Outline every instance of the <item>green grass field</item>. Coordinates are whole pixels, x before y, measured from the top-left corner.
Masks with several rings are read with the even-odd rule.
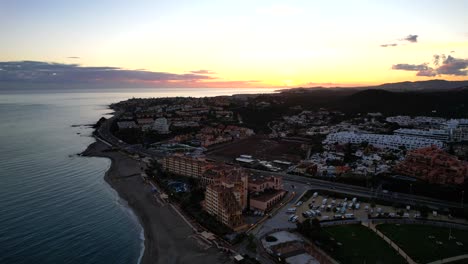
[[[386,224],[377,225],[377,229],[379,230],[392,240],[410,256],[417,262],[426,263],[444,258],[452,257],[465,254],[468,254],[468,231],[462,230],[452,229],[451,235],[455,238],[449,240],[449,228],[438,227],[425,225],[408,225]],[[460,242],[464,245],[457,245],[457,242]]]
[[[369,229],[361,225],[342,225],[338,226],[328,227],[323,228],[324,236],[329,238],[322,240],[323,243],[322,248],[337,260],[342,263],[360,264],[365,263],[376,263],[383,264],[387,263],[391,264],[398,263],[406,263],[404,259],[392,248],[388,244]]]

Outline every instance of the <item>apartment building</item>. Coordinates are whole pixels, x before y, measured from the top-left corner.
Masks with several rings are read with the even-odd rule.
[[[437,140],[444,142],[448,142],[450,138],[450,134],[448,130],[438,129],[420,130],[422,129],[401,129],[394,130],[394,134],[397,135],[404,136],[421,138],[425,138]]]
[[[366,142],[378,148],[399,149],[400,147],[404,147],[409,150],[421,148],[431,146],[433,145],[439,148],[443,148],[443,142],[435,139],[414,137],[397,135],[372,134],[366,133],[343,132],[339,132],[335,133],[329,134],[323,142],[325,144],[335,144],[333,143],[344,144],[349,143],[354,144],[358,144]]]
[[[398,164],[395,168],[395,172],[410,176],[416,177],[431,183],[442,184],[463,184],[466,177],[468,177],[468,163],[460,160],[454,156],[453,156],[433,146],[428,148],[417,149],[409,152],[405,160]]]
[[[199,159],[185,156],[181,155],[171,155],[173,156],[166,157],[161,160],[162,166],[165,171],[179,175],[197,178],[201,178],[205,171],[211,167],[212,165],[203,159]]]
[[[207,186],[205,194],[204,207],[205,211],[211,215],[215,216],[217,220],[236,231],[237,231],[245,227],[245,224],[242,215],[242,209],[237,200],[234,194],[233,187],[229,187],[222,185],[211,184]]]

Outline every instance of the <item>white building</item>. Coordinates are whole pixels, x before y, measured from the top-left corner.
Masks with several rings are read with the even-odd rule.
[[[449,131],[448,130],[436,129],[423,130],[419,129],[405,129],[401,128],[394,131],[394,134],[404,136],[408,136],[421,138],[425,138],[439,140],[443,142],[445,142],[449,141],[450,137]]]
[[[118,123],[117,121],[118,128],[121,129],[125,129],[136,128],[138,127],[136,123],[134,122],[136,121],[119,121]]]
[[[152,129],[160,134],[165,134],[169,133],[169,125],[167,119],[163,117],[155,119],[152,125]]]
[[[333,143],[344,144],[349,143],[354,144],[358,144],[366,142],[376,147],[382,148],[397,149],[403,146],[407,149],[414,149],[426,147],[434,145],[442,149],[443,145],[443,142],[433,139],[412,137],[396,135],[372,134],[365,133],[343,132],[339,132],[335,133],[329,134],[323,142],[325,144],[335,144]]]
[[[451,140],[457,142],[464,141],[468,141],[468,119],[451,119],[446,122],[445,127],[450,134],[451,138]]]
[[[413,118],[409,116],[394,116],[390,117],[387,117],[386,120],[388,122],[396,123],[401,126],[419,126],[440,127],[446,120],[446,119],[438,117],[417,116]]]

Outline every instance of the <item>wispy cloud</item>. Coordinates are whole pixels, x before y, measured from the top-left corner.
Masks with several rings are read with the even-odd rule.
[[[417,65],[413,64],[396,64],[392,66],[393,71],[394,70],[398,70],[413,71],[417,71],[426,70],[429,68],[427,64],[421,64]]]
[[[385,44],[379,45],[382,47],[394,47],[399,45],[395,43],[388,43],[390,44]]]
[[[417,43],[418,41],[418,35],[413,35],[411,34],[403,38],[396,40],[400,42],[404,42]],[[385,47],[383,48],[391,47],[395,47],[399,45],[399,44],[392,42],[393,43],[389,43],[381,44],[380,47]]]
[[[76,56],[70,56],[66,58],[70,59],[80,59],[80,57]]]
[[[443,54],[434,54],[433,57],[433,68],[426,63],[416,65],[414,64],[396,64],[392,66],[393,71],[394,70],[417,71],[416,76],[420,76],[431,77],[443,75],[462,76],[468,76],[468,59],[459,59],[454,57],[450,55],[447,56]]]
[[[194,71],[190,71],[190,73],[197,74],[207,75],[208,74],[216,74],[216,72],[208,70],[196,70]]]
[[[412,34],[409,35],[402,39],[402,40],[407,41],[413,43],[414,43],[418,42],[418,35],[410,35]]]

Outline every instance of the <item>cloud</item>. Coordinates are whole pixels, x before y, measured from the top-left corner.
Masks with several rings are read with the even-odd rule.
[[[163,72],[156,72],[141,70],[129,70],[116,67],[84,67],[77,64],[70,64],[54,63],[34,61],[19,61],[15,62],[0,62],[0,81],[7,82],[26,82],[53,83],[60,82],[64,83],[69,82],[74,83],[116,83],[123,82],[127,83],[140,82],[157,82],[180,81],[209,80],[213,78],[203,75],[190,73],[188,74],[179,74]]]
[[[423,77],[421,76],[428,77],[432,77],[437,76],[437,72],[434,69],[430,68],[426,70],[421,70],[417,72],[416,76],[418,76]]]
[[[418,41],[417,38],[418,40],[418,35],[410,35],[412,34],[409,35],[402,39],[402,40],[407,41],[412,43],[416,43]]]
[[[194,71],[190,71],[190,73],[197,74],[203,74],[201,75],[210,74],[215,74],[217,73],[209,70],[196,70]]]
[[[130,70],[117,67],[108,66],[98,67],[88,67],[77,64],[72,64],[56,63],[36,61],[11,61],[9,62],[0,62],[0,89],[9,87],[18,88],[28,87],[28,88],[44,87],[46,88],[52,85],[58,87],[72,86],[79,87],[127,87],[209,87],[237,87],[237,88],[258,86],[259,81],[241,80],[226,81],[207,75],[215,73],[207,70],[200,70],[182,74],[163,72],[159,72],[144,70]]]
[[[467,76],[468,74],[468,59],[457,59],[449,55],[443,62],[441,66],[437,68],[437,73],[440,74],[448,75],[461,76]]]
[[[433,57],[433,68],[426,63],[416,65],[414,64],[396,64],[392,66],[393,71],[394,70],[417,71],[416,76],[432,77],[437,76],[443,75],[462,76],[468,76],[468,59],[459,59],[454,57],[450,55],[447,56],[443,54],[434,54]]]
[[[382,47],[394,47],[399,45],[395,43],[388,43],[390,44],[385,44],[379,45]]]
[[[70,56],[66,58],[70,59],[80,59],[80,57],[76,56]]]
[[[407,41],[413,43],[417,43],[418,39],[418,35],[411,35],[411,34],[403,38],[397,40],[400,41]],[[395,47],[399,45],[400,44],[394,43],[386,43],[379,46],[384,48],[389,47]]]
[[[427,64],[421,64],[417,65],[413,64],[396,64],[392,66],[393,71],[394,70],[398,70],[413,71],[417,71],[428,70],[429,68]]]

